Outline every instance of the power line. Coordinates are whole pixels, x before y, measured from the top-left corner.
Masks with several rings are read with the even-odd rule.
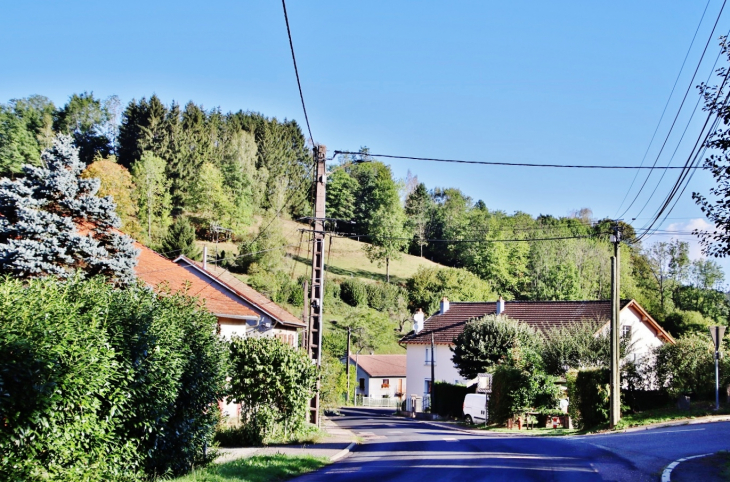
[[[507,242],[528,242],[549,241],[560,240],[581,239],[594,238],[601,234],[605,235],[610,233],[597,233],[592,235],[570,236],[551,237],[541,238],[507,239],[424,239],[424,241],[434,243],[484,243]],[[387,237],[365,234],[331,234],[331,236],[348,239],[361,238],[372,238],[376,237],[381,240],[404,240],[409,241],[414,238],[402,237]]]
[[[710,43],[711,42],[716,28],[724,9],[727,0],[724,0],[712,29],[692,77],[683,98],[676,115],[653,164],[649,173],[639,189],[636,195],[630,204],[618,218],[622,218],[631,208],[638,198],[649,179],[654,169],[667,169],[667,167],[657,167],[656,165],[668,141],[686,100],[698,71],[701,65]],[[681,169],[687,169],[685,167]]]
[[[653,169],[656,167],[640,166],[602,165],[579,165],[557,164],[519,163],[495,161],[477,161],[450,159],[403,156],[384,154],[369,154],[369,157],[377,157],[395,159],[415,160],[426,161],[450,163],[472,164],[498,166],[523,167],[556,168],[602,169]],[[362,153],[350,151],[335,151],[334,154],[357,155]],[[674,166],[660,166],[657,168],[670,169],[682,169],[682,167]]]
[[[282,4],[290,47],[294,68],[299,92],[306,124],[309,134],[310,138],[314,143],[314,140],[309,122],[302,89],[296,60],[290,28],[286,7],[285,0],[282,0]]]
[[[659,120],[648,145],[644,155],[640,164],[643,166],[644,162],[653,143],[668,107],[684,68],[695,41],[698,33],[703,21],[711,0],[708,0],[696,29],[689,47],[685,56],[668,98],[666,102]],[[637,171],[616,213],[618,214],[633,186],[638,176],[639,171]]]

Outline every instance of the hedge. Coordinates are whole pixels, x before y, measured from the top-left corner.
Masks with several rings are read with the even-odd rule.
[[[463,403],[467,393],[475,393],[476,385],[471,388],[464,385],[457,385],[442,381],[437,381],[433,387],[433,406],[432,411],[443,417],[453,417],[460,418],[463,414]]]
[[[569,413],[577,425],[583,428],[591,428],[608,421],[610,406],[609,395],[610,371],[606,368],[590,368],[592,369],[570,370],[566,376],[569,400]]]
[[[159,297],[143,286],[118,291],[100,279],[60,282],[50,279],[22,282],[6,278],[0,281],[0,404],[0,479],[10,481],[31,480],[136,480],[184,473],[194,465],[206,463],[205,447],[211,440],[217,417],[215,403],[221,395],[225,378],[225,350],[215,335],[215,317],[198,308],[195,300],[182,296]]]
[[[368,302],[368,293],[367,286],[361,281],[354,278],[349,278],[342,282],[340,286],[340,296],[342,301],[354,307],[362,306],[366,306]]]

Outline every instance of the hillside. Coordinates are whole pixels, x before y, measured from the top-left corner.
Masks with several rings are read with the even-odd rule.
[[[327,238],[327,254],[325,260],[327,275],[339,278],[356,277],[368,282],[377,281],[385,282],[385,265],[379,266],[368,259],[363,249],[364,243],[353,239],[341,238]],[[302,233],[300,229],[310,229],[307,224],[282,219],[280,220],[282,232],[288,245],[287,252],[289,269],[294,269],[294,278],[306,273],[311,263],[311,244],[307,242],[309,233]],[[404,254],[401,259],[391,261],[390,270],[392,283],[401,284],[414,274],[420,266],[432,267],[441,265],[420,257]],[[225,250],[228,255],[233,254],[237,255],[237,245],[232,242],[218,243],[217,248],[219,252]],[[211,256],[216,252],[216,244],[212,242],[198,241],[199,246],[207,245]],[[249,232],[256,232],[262,218],[258,218],[257,223],[249,228]]]

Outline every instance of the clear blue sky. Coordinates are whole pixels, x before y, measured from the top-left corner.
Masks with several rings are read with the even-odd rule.
[[[288,12],[314,139],[332,150],[355,150],[364,145],[376,153],[516,162],[637,165],[641,162],[705,7],[705,0],[690,2],[642,1],[593,2],[377,1],[360,2],[288,0]],[[92,91],[98,98],[116,94],[124,102],[156,93],[165,103],[194,101],[208,108],[253,110],[304,124],[280,1],[202,1],[50,2],[2,0],[0,102],[33,94],[44,94],[61,106],[73,92]],[[399,178],[409,170],[430,188],[455,186],[494,209],[561,216],[584,206],[592,209],[595,217],[616,216],[635,171],[598,171],[484,167],[387,160]],[[647,161],[653,163],[723,2],[712,0]],[[690,199],[691,190],[707,191],[712,178],[698,172],[666,224],[701,226],[702,214]],[[644,211],[644,195],[624,217],[639,226],[653,213],[677,176],[671,170]],[[717,37],[730,29],[730,11],[723,13],[698,77],[705,81],[718,54]],[[682,164],[698,131],[699,111],[672,163]],[[690,108],[678,119],[679,133],[687,123]],[[693,107],[699,96],[693,87],[686,102]],[[671,136],[665,154],[671,154],[679,138]],[[670,155],[662,155],[659,165],[670,163]],[[644,194],[656,186],[652,178]]]

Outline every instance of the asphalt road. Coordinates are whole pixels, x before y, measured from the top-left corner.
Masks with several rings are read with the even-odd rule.
[[[381,410],[343,410],[346,416],[337,418],[336,423],[357,433],[364,440],[349,457],[320,471],[298,478],[297,482],[322,481],[362,481],[375,482],[398,481],[447,481],[468,482],[482,480],[515,482],[524,480],[589,481],[657,481],[666,465],[681,457],[730,449],[730,422],[683,426],[616,434],[575,437],[534,437],[506,434],[470,434],[436,426],[424,422],[392,417]]]

